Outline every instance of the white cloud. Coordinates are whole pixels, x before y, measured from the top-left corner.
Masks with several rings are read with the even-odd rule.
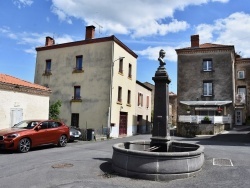
[[[222,19],[219,19],[214,22],[215,23],[210,25],[206,24],[202,24],[198,26],[197,27],[197,32],[200,36],[201,43],[207,42],[211,42],[221,44],[230,45],[234,45],[235,47],[236,52],[237,52],[241,51],[241,55],[244,57],[249,57],[250,55],[249,43],[250,37],[249,31],[250,29],[250,14],[247,14],[243,12],[237,12],[232,14],[226,18]]]
[[[0,33],[8,38],[16,41],[18,43],[16,44],[23,45],[25,49],[26,48],[24,51],[28,53],[36,53],[35,50],[36,47],[45,45],[45,40],[46,36],[53,36],[53,34],[51,33],[33,33],[27,32],[15,33],[10,30],[10,28],[6,27],[0,27]],[[74,41],[73,37],[68,35],[62,35],[60,36],[56,36],[55,39],[56,44],[58,44],[70,42]]]
[[[33,4],[33,0],[13,0],[14,5],[16,5],[20,10],[22,7],[31,6]]]
[[[69,0],[65,1],[59,0],[52,0],[52,12],[58,16],[59,20],[71,23],[73,18],[80,19],[84,21],[88,25],[95,25],[98,27],[97,23],[103,26],[102,31],[106,33],[121,34],[129,34],[134,37],[142,37],[154,35],[166,35],[166,34],[185,30],[190,26],[185,21],[173,19],[173,14],[177,10],[184,10],[184,8],[190,5],[199,5],[215,1],[225,3],[229,0],[174,0],[176,1],[168,0],[159,0],[155,1],[149,0],[134,0],[132,1],[116,0],[117,1],[109,0],[102,1],[98,0]],[[166,18],[172,18],[170,23],[166,22]]]

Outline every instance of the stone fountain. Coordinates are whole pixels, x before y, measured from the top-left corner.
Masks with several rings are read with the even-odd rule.
[[[145,179],[159,181],[167,181],[177,179],[185,178],[193,176],[200,171],[204,162],[204,147],[200,145],[182,142],[172,141],[170,135],[170,131],[168,123],[168,117],[169,113],[168,109],[169,105],[169,96],[168,85],[171,81],[168,76],[163,58],[165,57],[165,51],[160,49],[158,60],[160,64],[153,78],[152,78],[155,83],[154,113],[153,119],[154,121],[151,140],[142,140],[120,143],[113,145],[112,167],[118,173],[123,176],[141,179]]]

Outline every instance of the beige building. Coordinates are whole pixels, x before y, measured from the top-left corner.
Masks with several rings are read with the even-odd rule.
[[[111,127],[110,137],[117,137],[120,135],[133,135],[132,129],[136,122],[134,119],[135,113],[136,75],[137,59],[137,55],[130,49],[114,36],[99,38],[94,38],[95,30],[95,26],[87,26],[85,40],[61,44],[55,44],[54,38],[46,37],[45,46],[36,48],[37,54],[35,78],[35,83],[49,87],[53,92],[51,96],[51,103],[59,100],[63,101],[60,113],[60,117],[66,124],[84,129],[95,129],[96,132],[102,132],[104,127]]]
[[[141,134],[146,133],[150,133],[151,131],[151,115],[152,111],[151,104],[152,93],[152,89],[148,87],[144,84],[140,82],[137,79],[136,84],[136,93],[135,97],[136,105],[136,112],[135,116],[137,123],[135,127],[134,125],[133,133]]]
[[[15,124],[23,120],[28,119],[48,119],[49,113],[49,96],[51,92],[48,88],[35,84],[26,81],[4,74],[0,74],[0,120],[1,118],[0,125],[0,129],[12,127]]]

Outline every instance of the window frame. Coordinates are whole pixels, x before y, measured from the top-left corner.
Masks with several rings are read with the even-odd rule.
[[[204,81],[203,84],[203,96],[209,96],[207,97],[213,96],[213,82],[211,81]],[[211,89],[211,93],[210,91]],[[206,94],[205,92],[206,90]]]
[[[128,90],[127,97],[127,105],[131,105],[131,90]]]
[[[122,74],[123,74],[123,58],[119,59],[119,73]]]
[[[149,108],[149,95],[147,95],[146,102],[146,108]]]
[[[128,67],[129,65],[128,70],[128,78],[132,78],[132,64],[130,62],[129,64]]]
[[[118,103],[122,103],[122,87],[120,86],[118,86],[118,96],[117,101]]]
[[[45,73],[51,73],[51,67],[52,63],[51,59],[47,59],[46,62],[45,69]]]
[[[203,73],[204,72],[209,72],[213,71],[213,63],[212,59],[203,59],[202,66]]]
[[[245,71],[243,70],[239,70],[237,73],[237,78],[240,79],[245,79]],[[242,77],[239,75],[244,75]],[[241,74],[242,73],[244,74]]]
[[[78,100],[82,99],[81,98],[81,86],[74,86],[74,94],[73,99]],[[79,95],[78,93],[79,91]]]
[[[139,92],[138,93],[138,105],[137,103],[138,107],[143,107],[143,93]]]
[[[76,70],[80,71],[84,69],[82,68],[83,66],[83,56],[82,55],[78,55],[77,57],[76,55],[76,59],[75,70]],[[80,58],[81,61],[79,61]]]

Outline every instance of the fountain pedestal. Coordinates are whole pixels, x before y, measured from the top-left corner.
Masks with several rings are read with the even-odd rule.
[[[155,89],[154,108],[153,125],[151,142],[150,145],[152,147],[159,147],[159,150],[167,152],[169,147],[170,135],[170,130],[168,124],[169,110],[168,112],[169,100],[169,90],[168,85],[171,81],[169,78],[167,73],[165,67],[161,66],[156,70],[155,77],[152,78],[155,83]]]

